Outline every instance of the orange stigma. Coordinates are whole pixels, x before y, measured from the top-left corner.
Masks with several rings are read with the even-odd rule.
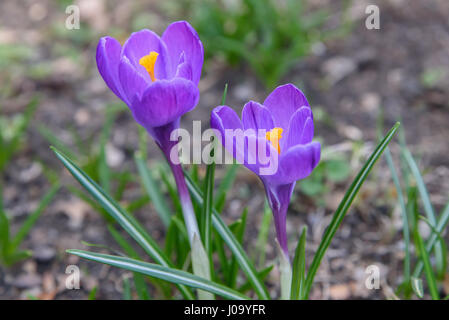
[[[266,139],[271,142],[273,146],[278,152],[280,155],[280,148],[279,141],[282,137],[282,135],[283,129],[278,127],[277,127],[275,128],[274,128],[270,131],[266,133]]]
[[[153,51],[152,51],[147,55],[146,55],[141,58],[140,57],[139,64],[141,65],[146,69],[150,76],[152,81],[156,81],[154,70],[156,61],[159,54],[157,52]]]

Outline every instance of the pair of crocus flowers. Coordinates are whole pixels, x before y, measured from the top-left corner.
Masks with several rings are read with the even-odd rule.
[[[180,117],[194,108],[199,100],[198,83],[200,79],[204,56],[202,44],[195,30],[185,20],[170,24],[161,37],[148,29],[133,33],[123,45],[113,38],[104,37],[99,41],[96,58],[99,71],[108,86],[131,110],[135,120],[147,130],[165,155],[173,171],[183,207],[187,228],[191,239],[197,231],[197,225],[181,168],[170,160],[170,150],[178,142],[169,140],[171,132],[179,127]],[[247,141],[256,140],[258,146],[263,145],[270,155],[277,155],[278,168],[274,173],[260,176],[260,169],[263,165],[257,161],[248,161],[251,156],[243,157],[243,164],[252,171],[258,174],[265,188],[268,200],[274,216],[277,238],[281,248],[288,258],[286,227],[286,213],[296,181],[307,177],[319,162],[321,148],[319,142],[312,142],[314,131],[312,111],[303,93],[293,85],[289,84],[276,88],[266,99],[263,104],[251,101],[244,106],[241,119],[229,106],[217,106],[211,114],[211,127],[221,133],[224,146],[228,130],[242,129],[245,133],[246,143],[240,146],[240,150],[235,146],[229,150],[234,156],[250,152]],[[266,135],[257,134],[258,130],[266,130]]]

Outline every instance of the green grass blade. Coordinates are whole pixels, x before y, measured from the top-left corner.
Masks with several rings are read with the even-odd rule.
[[[330,245],[332,240],[342,221],[349,209],[354,199],[374,165],[390,142],[399,128],[400,123],[396,123],[390,130],[378,145],[360,171],[345,194],[339,206],[334,214],[331,222],[325,232],[311,264],[305,281],[305,285],[304,298],[307,299],[311,289],[315,275],[320,265],[321,261]]]
[[[12,253],[17,249],[30,230],[36,222],[37,220],[51,201],[59,189],[59,185],[57,184],[52,186],[50,190],[46,193],[40,202],[36,210],[27,217],[27,218],[10,242],[9,252]]]
[[[442,233],[446,227],[449,222],[449,202],[448,202],[440,215],[438,222],[436,225],[435,229],[436,233],[434,232],[432,233],[427,241],[426,246],[427,253],[430,254],[434,247],[438,239],[437,235]],[[413,276],[418,278],[421,274],[424,266],[422,261],[419,261],[416,266],[413,273]]]
[[[154,180],[147,166],[145,161],[140,153],[136,153],[135,158],[141,180],[144,187],[162,221],[166,228],[169,226],[171,217],[171,212],[166,204],[165,200],[160,191],[160,188]]]
[[[132,300],[132,296],[131,287],[130,283],[129,278],[125,277],[124,279],[123,277],[123,300]]]
[[[204,192],[205,197],[204,200],[204,204],[202,208],[200,217],[199,222],[200,233],[203,240],[204,246],[207,253],[208,253],[209,261],[212,262],[211,227],[211,222],[213,203],[214,182],[215,168],[215,162],[213,162],[207,166],[205,181]],[[211,267],[211,272],[213,269]]]
[[[79,250],[67,250],[68,253],[73,254],[86,259],[106,264],[128,270],[141,273],[153,277],[157,278],[177,284],[180,284],[210,292],[228,299],[244,300],[249,298],[244,295],[222,285],[204,279],[187,272],[163,266],[145,262],[129,258],[90,252]]]
[[[410,262],[410,238],[409,225],[407,211],[402,189],[400,183],[398,175],[396,170],[394,164],[389,148],[386,148],[385,153],[386,160],[392,176],[393,182],[395,186],[398,197],[399,204],[401,209],[401,213],[403,229],[404,247],[405,254],[404,267],[404,283],[409,284],[410,282],[411,265]]]
[[[418,278],[412,277],[411,278],[411,284],[413,291],[419,298],[423,298],[424,294],[422,280]]]
[[[102,190],[100,186],[96,183],[88,176],[75,164],[68,158],[54,147],[52,149],[58,158],[74,177],[92,196],[122,227],[144,250],[149,255],[158,263],[164,266],[172,267],[172,264],[161,249],[157,244],[137,221],[137,220],[124,210],[107,194]],[[191,291],[187,287],[180,286],[179,288],[186,299],[193,299],[194,297]]]
[[[100,135],[100,148],[98,168],[99,172],[99,180],[100,184],[107,194],[111,194],[111,171],[107,162],[106,153],[106,146],[107,142],[110,132],[115,120],[115,112],[110,111],[106,113],[106,120]]]
[[[108,225],[108,229],[111,234],[115,240],[125,252],[128,256],[134,259],[142,260],[134,249],[120,234],[117,230],[110,225]],[[149,300],[149,295],[146,283],[144,278],[142,274],[134,272],[133,274],[134,282],[138,295],[141,300]]]
[[[175,212],[180,213],[182,213],[182,207],[180,202],[179,195],[176,189],[176,188],[170,180],[169,176],[167,174],[168,166],[162,167],[159,170],[160,176],[166,187],[175,209]]]
[[[246,207],[243,211],[241,218],[238,220],[238,224],[236,225],[234,234],[236,238],[243,247],[243,241],[244,235],[246,228],[246,224],[248,211]],[[228,273],[228,286],[232,288],[235,288],[239,269],[238,268],[238,264],[235,256],[233,256],[231,260],[230,267],[230,269]],[[231,226],[230,229],[232,230]]]
[[[430,197],[421,174],[419,169],[410,151],[406,148],[402,148],[401,151],[415,179],[426,216],[432,225],[436,226],[437,222],[435,212],[430,200]],[[441,279],[443,277],[445,272],[444,267],[445,265],[443,257],[443,248],[442,243],[438,241],[434,248],[435,252],[435,257],[437,273]]]
[[[96,296],[98,287],[96,286],[94,286],[91,291],[90,291],[88,296],[88,300],[96,300]]]
[[[267,267],[258,272],[258,278],[262,281],[264,281],[274,267],[274,265],[271,265]],[[239,287],[238,291],[244,293],[248,291],[252,288],[252,284],[247,280],[246,282]]]
[[[292,268],[292,276],[291,291],[290,300],[296,300],[302,296],[301,292],[302,290],[305,274],[305,254],[306,242],[307,228],[306,225],[303,229],[296,248]]]
[[[238,163],[233,163],[226,172],[225,175],[222,180],[218,187],[216,201],[215,199],[214,205],[217,211],[220,212],[222,211],[225,204],[226,198],[226,196],[229,190],[232,186],[235,179],[238,167]]]
[[[24,116],[23,120],[20,125],[17,129],[14,135],[9,142],[3,141],[2,146],[0,162],[0,169],[2,169],[9,161],[13,155],[18,149],[21,145],[21,140],[24,134],[28,127],[29,122],[31,121],[40,101],[36,95],[30,101],[24,111]]]
[[[242,270],[246,275],[253,286],[256,293],[260,299],[270,299],[266,288],[262,282],[258,277],[254,266],[235,237],[221,218],[215,209],[213,209],[212,222],[213,226],[223,240],[235,256]],[[188,174],[185,174],[186,182],[189,189],[193,200],[201,206],[203,205],[203,196],[201,191],[194,183]]]
[[[7,258],[8,251],[9,245],[9,219],[4,210],[3,205],[3,201],[2,196],[3,198],[2,187],[2,182],[0,179],[0,260],[3,260]]]
[[[262,268],[265,264],[266,250],[266,246],[268,239],[269,232],[269,228],[271,224],[272,217],[272,213],[270,208],[265,200],[265,203],[263,211],[263,215],[256,244],[256,255],[258,252],[257,258],[258,266]]]
[[[424,245],[424,242],[419,232],[418,226],[417,222],[414,228],[414,234],[415,242],[418,252],[419,258],[423,261],[425,273],[429,289],[432,299],[437,300],[439,299],[439,296],[435,276],[434,272],[432,268],[429,256],[427,251]]]
[[[38,130],[40,134],[43,138],[47,140],[48,143],[54,146],[65,154],[72,159],[76,161],[78,157],[67,147],[63,141],[59,138],[50,130],[45,126],[41,124],[38,128]]]

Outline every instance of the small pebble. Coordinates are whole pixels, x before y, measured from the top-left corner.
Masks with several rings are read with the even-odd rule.
[[[56,255],[56,251],[54,248],[47,246],[40,246],[33,250],[33,258],[38,262],[42,263],[46,263],[52,261]]]
[[[19,276],[13,281],[12,285],[17,288],[20,289],[26,289],[35,287],[40,285],[41,283],[41,278],[36,274],[23,274]]]

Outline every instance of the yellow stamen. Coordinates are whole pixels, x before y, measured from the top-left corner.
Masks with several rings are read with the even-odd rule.
[[[279,141],[282,137],[282,135],[283,129],[278,127],[274,128],[270,131],[266,133],[266,139],[271,142],[274,148],[277,149],[277,150],[280,155],[280,148]]]
[[[157,52],[153,51],[152,51],[147,55],[146,55],[141,58],[140,57],[139,64],[141,65],[146,69],[150,76],[152,81],[156,81],[154,70],[156,61],[159,54]]]

